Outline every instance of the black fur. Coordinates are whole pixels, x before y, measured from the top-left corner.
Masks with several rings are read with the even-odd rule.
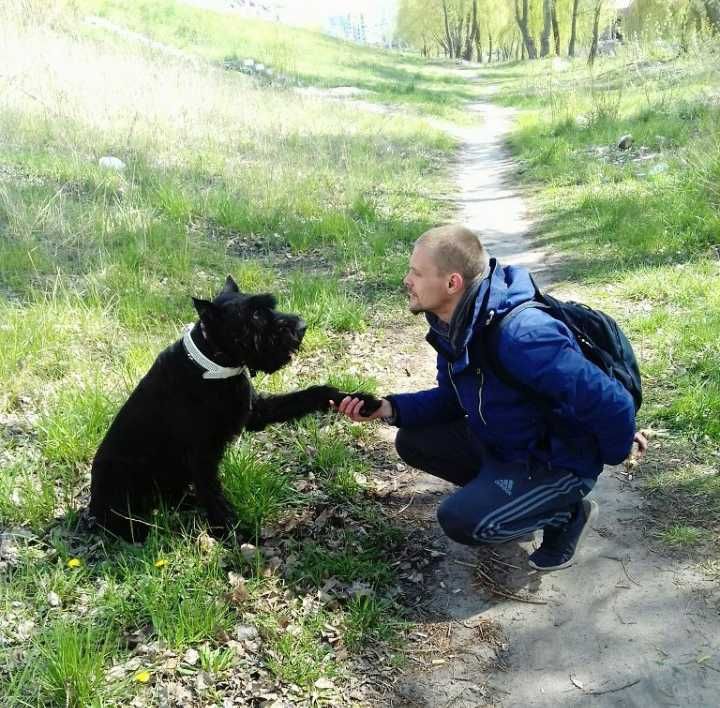
[[[244,429],[261,430],[268,424],[292,420],[312,412],[328,410],[330,400],[337,404],[346,394],[331,386],[314,386],[290,394],[261,396],[255,391],[247,373],[224,379],[204,379],[204,370],[190,359],[181,338],[162,352],[119,411],[96,454],[92,468],[90,514],[101,527],[128,540],[143,541],[149,524],[141,518],[162,498],[173,504],[182,499],[191,483],[215,533],[231,533],[237,521],[218,480],[218,466],[228,443]],[[221,366],[246,366],[252,371],[272,373],[288,363],[301,344],[306,325],[299,316],[275,311],[275,298],[268,294],[256,295],[242,294],[229,275],[223,291],[212,301],[193,299],[199,318],[190,333],[201,352]],[[363,397],[367,416],[381,404],[377,399],[364,394],[350,394]]]

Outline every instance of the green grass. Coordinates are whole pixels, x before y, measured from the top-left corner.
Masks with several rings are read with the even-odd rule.
[[[112,699],[113,692],[117,692],[118,687],[113,691],[106,687],[104,679],[104,666],[109,658],[110,652],[111,635],[94,627],[77,627],[73,622],[59,621],[44,630],[39,644],[40,670],[33,678],[37,683],[38,699],[52,704],[78,708],[93,705],[100,705]]]
[[[521,179],[537,187],[536,208],[542,214],[538,224],[539,241],[551,250],[560,249],[574,296],[615,314],[630,335],[639,356],[645,383],[645,401],[638,421],[672,430],[671,441],[696,446],[704,458],[720,446],[720,320],[717,316],[720,292],[717,247],[720,243],[720,193],[717,188],[720,171],[720,109],[712,97],[719,58],[711,48],[676,59],[643,56],[641,48],[629,46],[623,56],[601,59],[591,74],[582,62],[545,62],[485,70],[500,85],[499,101],[526,108],[509,143],[521,162]],[[671,464],[648,481],[648,492],[665,501],[659,518],[673,518],[672,507],[686,509],[690,524],[667,525],[662,538],[677,545],[690,545],[696,538],[693,528],[718,532],[719,495],[701,468]],[[636,140],[631,150],[623,153],[616,147],[619,137],[629,132]],[[673,442],[661,442],[660,454],[672,458]],[[706,496],[693,493],[696,486],[704,488]]]
[[[685,547],[691,547],[697,544],[702,538],[704,534],[703,530],[694,527],[678,525],[673,525],[658,535],[663,542],[672,547],[682,548]]]
[[[355,597],[349,602],[345,619],[345,631],[344,640],[349,649],[356,650],[375,642],[394,642],[405,625],[397,617],[397,612],[388,601],[380,599],[373,595],[360,595]]]
[[[251,22],[224,22],[178,3],[57,3],[47,15],[21,2],[0,10],[3,69],[0,85],[0,481],[0,522],[13,552],[0,568],[0,613],[4,640],[0,649],[0,704],[10,706],[155,704],[157,684],[171,680],[190,685],[205,670],[213,684],[192,700],[222,705],[224,679],[257,670],[262,691],[289,690],[307,698],[320,678],[343,684],[351,672],[338,647],[358,653],[399,640],[405,628],[388,596],[398,580],[390,559],[404,537],[366,492],[370,466],[362,451],[368,430],[328,415],[310,417],[292,426],[273,426],[231,447],[221,466],[222,481],[239,517],[239,531],[257,547],[249,560],[236,543],[214,543],[191,503],[156,509],[147,542],[141,548],[84,533],[78,521],[87,502],[90,462],[109,421],[160,352],[195,318],[190,296],[211,297],[231,272],[243,291],[277,293],[280,308],[301,313],[310,326],[296,364],[271,376],[257,375],[257,390],[274,393],[325,381],[350,391],[375,391],[377,382],[355,372],[346,352],[348,335],[394,319],[409,246],[419,233],[444,218],[448,209],[436,196],[447,192],[454,141],[424,119],[426,115],[456,117],[471,88],[443,65],[424,66],[416,58],[348,45],[315,34]],[[403,119],[252,82],[218,66],[227,55],[247,53],[319,86],[351,84],[374,91],[366,100],[389,104]],[[196,54],[196,63],[172,60],[79,21],[94,6],[110,18]],[[243,626],[259,631],[255,646],[238,653],[231,642]],[[320,604],[317,593],[333,577],[343,588],[332,605]],[[122,158],[127,168],[118,174],[99,168],[98,158],[108,154]],[[352,584],[373,590],[373,598],[352,600],[346,591]],[[194,666],[181,661],[188,649],[199,653]],[[178,667],[167,669],[168,655],[178,658]]]
[[[279,24],[221,13],[205,12],[171,0],[146,0],[129,4],[112,0],[81,0],[77,5],[85,12],[96,12],[105,18],[184,51],[199,55],[213,62],[251,58],[304,85],[327,87],[353,86],[367,91],[366,99],[400,106],[424,113],[454,117],[462,116],[462,104],[473,96],[472,87],[460,76],[448,74],[441,66],[435,66],[410,53],[391,53],[334,39],[309,30],[292,29]]]
[[[282,459],[276,461],[261,459],[257,453],[253,453],[250,443],[233,447],[224,458],[221,469],[223,485],[229,499],[237,513],[240,527],[256,541],[262,526],[277,519],[280,512],[286,509],[289,504],[298,501],[291,485],[289,477],[276,468],[282,464]]]

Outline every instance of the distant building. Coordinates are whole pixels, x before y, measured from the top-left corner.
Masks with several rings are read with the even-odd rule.
[[[395,24],[395,13],[392,8],[381,8],[373,13],[357,12],[350,12],[339,15],[329,16],[325,24],[325,33],[338,38],[359,43],[384,46],[391,46],[394,34]]]
[[[296,26],[308,26],[320,28],[327,34],[347,41],[388,47],[392,45],[396,25],[397,5],[396,0],[365,0],[362,12],[347,8],[354,8],[359,3],[339,2],[332,0],[315,0],[311,3],[307,3],[303,0],[180,0],[188,4],[207,9]]]

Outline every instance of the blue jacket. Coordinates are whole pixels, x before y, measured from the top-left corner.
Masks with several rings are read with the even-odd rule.
[[[626,389],[585,358],[569,328],[542,310],[531,306],[515,314],[499,329],[498,354],[501,365],[518,381],[538,393],[538,399],[531,400],[528,394],[501,381],[485,364],[480,348],[483,328],[488,321],[533,298],[534,288],[526,269],[512,266],[502,267],[491,259],[491,275],[470,287],[456,309],[449,327],[432,315],[426,315],[431,328],[426,339],[437,350],[438,386],[430,390],[389,396],[395,410],[396,424],[401,427],[422,426],[466,417],[473,433],[502,460],[527,462],[531,470],[546,469],[569,470],[582,477],[596,478],[605,464],[620,464],[630,451],[635,431],[635,411],[632,397]]]

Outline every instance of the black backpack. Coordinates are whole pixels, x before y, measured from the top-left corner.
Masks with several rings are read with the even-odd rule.
[[[573,301],[562,301],[541,292],[531,275],[531,280],[535,290],[535,298],[518,306],[498,318],[492,319],[485,329],[484,359],[499,379],[512,387],[525,391],[534,398],[538,397],[537,393],[515,379],[499,361],[497,341],[501,326],[521,311],[530,307],[540,308],[566,325],[574,335],[585,357],[597,366],[609,376],[622,384],[633,397],[636,412],[642,404],[642,389],[640,372],[631,344],[614,319],[605,313]]]

